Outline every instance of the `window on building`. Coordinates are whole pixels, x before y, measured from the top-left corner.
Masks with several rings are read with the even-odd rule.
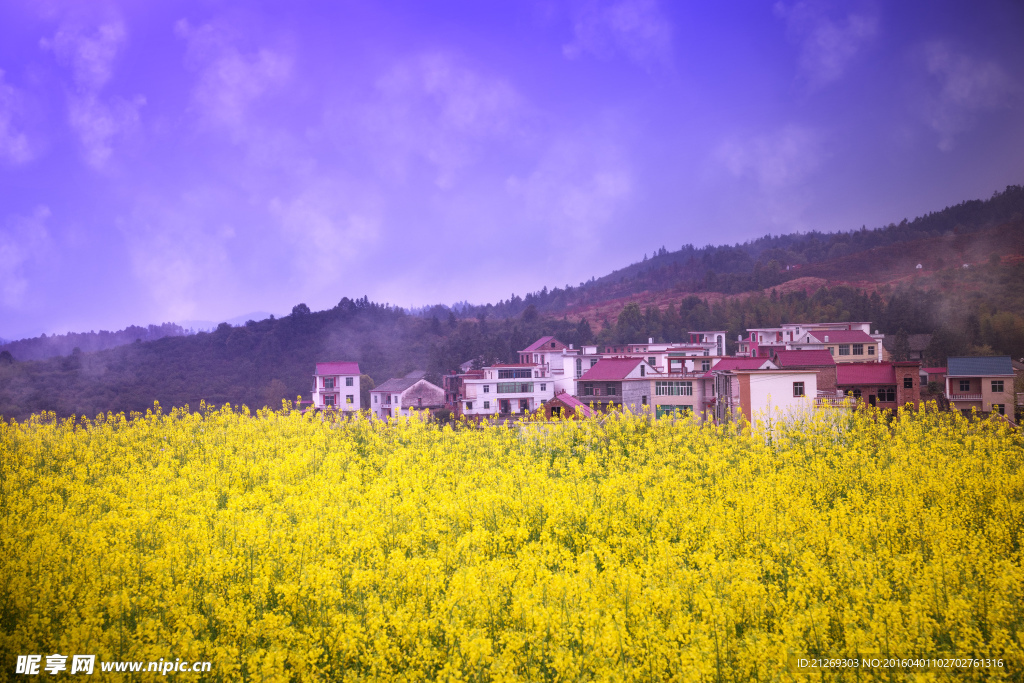
[[[640,369],[640,375],[641,377],[645,377],[646,372],[645,374],[646,367],[647,366],[642,363],[641,362]]]
[[[646,395],[642,395],[642,405],[647,405],[648,403],[648,396]]]
[[[324,405],[331,407],[335,406],[335,400],[336,400],[334,395],[328,395],[324,397]]]
[[[991,380],[991,389],[993,393],[1002,393],[1004,390],[1004,380]]]
[[[970,392],[970,379],[960,379],[959,382],[959,388],[960,392]]]
[[[577,359],[576,362],[576,373],[577,377],[581,375],[582,375],[582,359]]]
[[[999,404],[993,403],[991,406],[991,412],[1000,414],[1001,415],[1005,415],[1005,404]]]
[[[487,410],[490,409],[490,402],[488,401],[484,401],[483,404],[483,409]]]
[[[354,386],[354,378],[352,377],[346,377],[345,380],[345,385],[349,387]]]
[[[399,395],[394,395],[393,398],[393,402],[396,404],[400,403],[399,402]]]
[[[488,393],[490,392],[490,388],[489,385],[485,385],[487,384],[483,385],[483,393]]]
[[[655,395],[662,396],[693,396],[693,390],[692,381],[655,381]]]
[[[583,388],[583,392],[585,396],[590,396],[594,395],[594,388],[592,383],[584,383]]]
[[[532,371],[528,369],[498,369],[498,379],[517,379],[532,378]]]
[[[972,415],[972,410],[969,408],[962,408],[961,410],[961,414],[965,417],[970,418]]]
[[[904,388],[908,389],[913,388],[914,384],[913,383],[913,377],[909,376],[904,377],[903,384]]]
[[[354,395],[346,395],[346,404],[354,404]]]
[[[870,356],[874,356],[875,354],[875,347],[869,344],[868,349],[868,355]]]
[[[333,377],[328,377],[323,380],[325,389],[333,389],[335,385],[335,381]]]
[[[546,391],[546,383],[541,383],[540,386],[540,391]]]
[[[864,351],[864,345],[856,343],[852,345],[852,351],[853,355],[863,355]]]
[[[852,390],[852,394],[855,399],[860,399],[862,395],[861,389],[857,388],[856,388]]]
[[[472,410],[473,408],[473,402],[469,401],[471,402],[466,402],[465,407],[466,405],[466,410]]]
[[[594,367],[597,364],[598,360],[599,359],[594,358],[590,360],[590,367]]]
[[[878,393],[878,400],[882,402],[896,402],[896,390],[894,386],[890,386],[888,387],[880,387]]]
[[[851,349],[849,344],[840,344],[838,348],[839,348],[839,356],[846,356],[851,355],[850,353]]]
[[[701,363],[701,368],[703,372],[708,372],[711,368],[711,362],[708,358],[708,360],[702,360]]]
[[[617,394],[617,388],[615,384],[609,383],[606,386],[606,392],[608,396],[613,396]]]
[[[497,393],[533,393],[533,383],[507,382],[499,382],[497,385]]]
[[[656,358],[654,357],[648,357],[647,361],[650,366],[654,367],[656,364]]]
[[[378,403],[378,395],[374,394],[373,398],[373,402],[376,403]]]
[[[793,397],[800,397],[804,396],[804,382],[793,382]]]

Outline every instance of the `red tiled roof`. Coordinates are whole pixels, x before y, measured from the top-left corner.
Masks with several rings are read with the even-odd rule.
[[[557,394],[547,403],[556,400],[569,407],[571,407],[578,413],[584,416],[593,416],[593,410],[588,406],[577,398],[565,392]]]
[[[639,358],[603,358],[583,374],[579,381],[599,381],[620,380],[625,379],[628,374],[641,363],[645,361]]]
[[[720,371],[726,371],[740,369],[758,369],[767,362],[770,362],[770,358],[762,357],[749,358],[745,357],[729,357],[721,360],[711,368],[711,372]]]
[[[552,336],[543,336],[525,349],[522,350],[518,353],[525,353],[540,350],[543,348],[549,350],[553,349],[558,350],[566,347],[567,346]],[[551,347],[551,342],[555,343],[556,347]]]
[[[316,364],[316,375],[360,375],[358,363],[346,361],[335,361],[333,362],[321,362]]]
[[[867,362],[865,363],[847,363],[837,364],[837,385],[841,386],[856,385],[892,385],[896,383],[895,372],[892,364],[888,362]]]
[[[927,367],[922,369],[928,374],[946,374],[947,368],[943,366],[941,367]]]
[[[520,364],[494,364],[488,367],[509,368],[530,368],[537,367],[537,364],[532,363]]]
[[[861,330],[839,330],[816,329],[810,330],[810,334],[822,343],[867,343],[876,344],[877,341]],[[828,342],[824,339],[828,335]]]
[[[799,366],[812,366],[816,367],[825,366],[835,366],[836,364],[834,359],[828,351],[823,349],[816,350],[781,350],[777,351],[775,356],[777,364],[782,368],[791,368]]]

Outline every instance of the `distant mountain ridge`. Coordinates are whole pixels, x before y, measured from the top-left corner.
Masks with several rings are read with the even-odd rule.
[[[1011,259],[1024,256],[1024,187],[1013,185],[985,200],[970,200],[917,218],[871,230],[864,228],[850,232],[771,235],[740,244],[700,247],[685,244],[680,250],[655,249],[650,257],[578,285],[542,290],[491,304],[475,305],[462,301],[450,306],[434,305],[404,312],[420,318],[511,319],[524,314],[606,319],[631,300],[641,300],[658,307],[678,298],[680,293],[711,297],[789,289],[785,283],[802,282],[801,290],[811,285],[843,284],[874,289],[872,284],[909,278],[950,267],[958,261],[977,263],[992,256]],[[218,323],[202,320],[188,320],[147,327],[132,326],[116,332],[69,333],[0,343],[0,351],[8,351],[18,362],[70,355],[76,347],[81,352],[101,351],[125,344],[216,330]],[[225,320],[233,327],[274,317],[267,312],[255,312]],[[922,261],[922,273],[915,271],[918,260]]]

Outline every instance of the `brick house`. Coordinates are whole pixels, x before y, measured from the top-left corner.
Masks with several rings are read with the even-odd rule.
[[[969,415],[972,409],[984,413],[995,412],[1005,416],[1009,419],[1014,420],[1014,381],[1015,377],[1010,356],[994,356],[992,357],[951,357],[947,359],[946,388],[946,397],[950,402],[950,407]]]
[[[910,403],[916,408],[920,406],[920,363],[916,361],[904,361],[898,362],[887,361],[879,362],[845,363],[837,364],[837,388],[844,394],[850,394],[859,402],[882,408],[895,409]]]
[[[559,392],[552,398],[545,403],[544,408],[546,417],[548,420],[560,417],[589,417],[594,415],[595,411],[578,399],[567,392]]]

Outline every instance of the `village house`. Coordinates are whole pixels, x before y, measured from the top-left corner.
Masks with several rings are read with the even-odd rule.
[[[576,396],[587,405],[592,405],[600,411],[606,411],[614,405],[634,412],[642,412],[644,406],[651,406],[651,378],[660,374],[642,358],[628,357],[602,358],[592,367],[585,371],[576,384]]]
[[[778,422],[806,416],[813,412],[817,393],[817,372],[812,370],[754,369],[738,368],[730,371],[730,383],[735,382],[738,395],[738,406],[734,403],[729,410],[723,411],[723,422],[735,419],[741,413],[751,424],[757,420]]]
[[[831,354],[821,348],[817,350],[784,350],[776,351],[773,357],[773,362],[781,369],[804,370],[813,370],[818,374],[817,383],[818,397],[836,397],[837,390],[836,362]]]
[[[518,351],[519,360],[520,364],[536,364],[552,382],[555,392],[564,391],[571,391],[574,387],[574,380],[582,373],[581,356],[581,351],[563,343],[552,336],[546,336],[539,339],[525,349]]]
[[[528,414],[542,408],[545,401],[554,396],[554,383],[549,367],[531,363],[497,364],[483,368],[479,373],[466,373],[461,376],[459,401],[457,414],[469,417],[507,417]]]
[[[806,350],[823,349],[830,350],[837,362],[849,362],[873,360],[882,360],[881,349],[885,336],[877,331],[871,335],[869,322],[845,322],[841,323],[788,323],[774,328],[749,328],[746,336],[740,334],[737,355],[747,357],[772,357],[778,350]]]
[[[895,409],[911,403],[915,408],[920,406],[920,364],[916,361],[841,363],[836,368],[838,389],[845,395],[851,395],[856,401],[881,408]]]
[[[862,330],[847,330],[815,329],[807,332],[790,347],[795,350],[802,350],[823,349],[829,352],[837,363],[872,362],[882,361],[882,342],[885,335],[878,335],[874,337]]]
[[[713,417],[716,423],[724,423],[732,420],[744,412],[741,400],[739,381],[735,371],[740,370],[773,370],[780,369],[768,358],[745,358],[733,357],[722,359],[709,373],[712,384],[712,393],[714,397]]]
[[[694,331],[689,333],[689,340],[691,344],[713,344],[710,355],[714,355],[722,357],[726,356],[726,339],[727,331],[723,330],[715,331]]]
[[[408,416],[412,411],[441,409],[445,403],[445,393],[443,389],[424,379],[421,372],[415,372],[402,378],[391,378],[370,391],[370,410],[375,417],[386,420],[387,418],[402,415]]]
[[[550,420],[558,418],[585,417],[590,417],[594,415],[595,411],[574,396],[564,391],[555,394],[554,397],[546,402],[544,408],[546,418]]]
[[[338,361],[334,362],[322,362],[316,364],[312,394],[312,406],[316,409],[334,409],[346,412],[357,412],[361,409],[360,402],[360,371],[357,363],[353,362]]]
[[[984,413],[994,412],[1014,420],[1014,374],[1011,358],[1007,356],[995,356],[991,357],[948,357],[945,390],[945,394],[950,403],[951,408],[969,415],[974,410]]]

